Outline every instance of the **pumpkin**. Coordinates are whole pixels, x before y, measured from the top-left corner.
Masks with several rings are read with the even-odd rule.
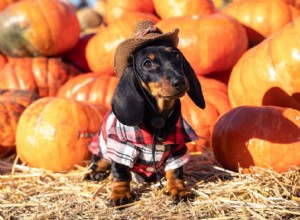
[[[215,124],[212,135],[212,146],[215,157],[223,167],[230,170],[237,171],[239,167],[248,169],[251,166],[270,168],[278,172],[283,172],[287,171],[294,166],[300,166],[300,112],[294,109],[274,106],[240,106],[230,110],[219,118]]]
[[[95,32],[97,28],[101,25],[103,25],[103,17],[97,12],[93,9],[89,7],[85,7],[78,9],[76,12],[77,18],[78,18],[81,30],[81,35]]]
[[[300,10],[289,4],[284,3],[280,0],[249,0],[243,1],[233,2],[227,5],[222,11],[227,14],[232,16],[242,23],[246,29],[250,44],[250,47],[256,45],[266,38],[270,36],[275,33],[288,23],[293,20],[300,15]]]
[[[164,31],[169,31],[178,28],[180,29],[179,36],[179,43],[178,47],[189,62],[198,75],[206,75],[215,72],[221,72],[232,68],[240,57],[248,49],[248,38],[244,27],[235,19],[227,15],[218,13],[202,16],[192,16],[182,17],[163,19],[156,24]]]
[[[300,9],[300,0],[280,0],[284,2],[292,5],[299,9]]]
[[[22,162],[29,166],[51,170],[57,172],[64,172],[74,169],[76,164],[83,165],[84,160],[90,159],[90,154],[88,150],[88,145],[91,141],[92,137],[99,131],[103,116],[96,107],[91,104],[63,98],[53,97],[45,97],[36,101],[26,108],[19,120],[16,135],[16,151]]]
[[[7,58],[3,55],[0,53],[0,70],[4,67],[7,62]]]
[[[63,1],[47,0],[28,0],[24,1],[20,1],[10,5],[0,12],[0,51],[8,56],[20,57],[27,56],[51,56],[58,55],[72,48],[77,42],[79,38],[80,28],[78,20],[75,12],[69,5],[62,2]]]
[[[7,7],[9,5],[14,3],[15,2],[20,1],[18,0],[0,0],[0,11],[1,11]]]
[[[101,75],[93,73],[87,73],[75,77],[67,81],[59,90],[57,94],[58,97],[63,97],[73,99],[80,101],[85,101],[93,103],[102,105],[108,108],[112,107],[111,106],[111,102],[114,91],[118,83],[119,78],[114,75]]]
[[[48,96],[55,96],[59,88],[70,78],[74,76],[79,72],[73,66],[63,63],[60,58],[55,58],[37,57],[35,58],[25,57],[23,58],[9,58],[7,64],[0,71],[0,89],[22,89],[34,91],[38,93],[41,97]]]
[[[294,108],[300,110],[300,77],[299,73],[300,65],[300,43],[298,39],[300,31],[300,17],[293,22],[287,25],[282,29],[258,45],[248,50],[240,59],[234,67],[231,73],[228,84],[228,92],[231,105],[234,107],[242,105],[252,105],[256,106],[267,105],[271,105]]]
[[[105,6],[105,11],[104,15],[105,21],[109,24],[119,19],[124,15],[126,15],[130,14],[134,12],[140,12],[145,13],[154,14],[154,8],[153,1],[151,0],[121,0],[123,1],[117,0],[107,0]]]
[[[215,8],[214,3],[210,0],[163,0],[165,1],[157,0],[153,0],[155,10],[159,17],[163,19],[165,18],[187,16],[196,14],[199,15],[204,15],[211,14],[215,12]]]
[[[62,61],[72,65],[73,66],[74,66],[81,71],[86,73],[87,72],[91,72],[90,68],[89,67],[85,53],[87,45],[90,40],[95,34],[96,33],[91,33],[89,34],[85,34],[81,35],[79,40],[75,46],[73,48],[62,54],[61,55]]]
[[[211,130],[215,122],[219,116],[230,109],[231,109],[227,93],[227,86],[223,83],[217,80],[204,77],[198,77],[199,81],[201,82],[203,95],[205,99],[206,105],[205,109],[201,109],[194,104],[190,98],[186,95],[181,99],[182,107],[182,114],[183,116],[195,131],[200,140],[187,144],[187,145],[190,152],[197,152],[202,151],[203,146],[210,147]]]
[[[122,41],[131,36],[135,28],[136,23],[140,20],[149,20],[153,22],[153,23],[157,23],[159,19],[155,15],[143,13],[135,12],[136,13],[125,14],[119,19],[112,23],[106,27],[101,28],[97,34],[91,38],[87,45],[86,50],[86,58],[89,66],[92,71],[101,74],[110,74],[114,73],[114,55],[116,48]]]
[[[0,158],[6,156],[10,151],[14,149],[15,145],[15,138],[17,125],[19,120],[20,116],[27,107],[33,102],[40,97],[34,92],[27,90],[0,90],[0,126]]]

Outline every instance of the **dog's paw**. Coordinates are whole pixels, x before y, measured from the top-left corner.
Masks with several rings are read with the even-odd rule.
[[[110,197],[112,207],[113,206],[120,206],[128,204],[132,202],[133,200],[133,195],[130,190],[130,183],[125,181],[123,183],[123,181],[121,182],[113,182],[112,185],[112,189]]]
[[[85,175],[84,179],[86,180],[97,181],[101,181],[105,179],[109,176],[109,172],[101,172],[93,171],[92,169],[92,171]]]
[[[168,193],[171,197],[173,201],[177,203],[183,201],[188,201],[186,200],[191,199],[193,198],[193,194],[188,190],[184,188],[177,188],[176,187],[169,189],[169,192]]]
[[[133,196],[131,192],[130,191],[122,192],[117,192],[113,191],[110,198],[111,204],[111,205],[116,207],[119,206],[125,205],[133,202]]]

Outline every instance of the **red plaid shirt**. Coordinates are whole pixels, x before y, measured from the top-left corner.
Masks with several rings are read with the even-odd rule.
[[[106,158],[109,161],[113,161],[127,166],[131,168],[133,179],[137,182],[151,180],[155,176],[155,172],[152,155],[152,135],[143,124],[136,126],[127,126],[118,121],[118,120],[112,111],[104,117],[101,131],[94,138],[89,148],[93,154]],[[175,126],[174,132],[170,133],[162,143],[156,143],[155,158],[156,166],[160,173],[164,170],[177,169],[189,161],[189,154],[185,143],[197,140],[198,138],[194,131],[183,118],[181,115]]]

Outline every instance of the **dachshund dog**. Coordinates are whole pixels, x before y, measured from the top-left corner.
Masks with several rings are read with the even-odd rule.
[[[101,180],[107,177],[110,170],[113,178],[111,194],[110,198],[113,206],[119,206],[132,202],[133,196],[130,190],[130,180],[151,182],[159,180],[162,176],[166,176],[168,193],[176,201],[186,200],[191,195],[184,182],[184,175],[183,164],[188,161],[188,152],[185,143],[198,138],[192,129],[181,116],[180,98],[187,93],[198,107],[205,108],[205,103],[200,84],[192,68],[181,52],[169,42],[157,41],[146,45],[134,52],[130,58],[129,64],[125,69],[116,88],[112,101],[112,111],[107,115],[102,127],[102,131],[98,138],[106,145],[98,155],[94,155],[92,170],[88,178],[94,180]],[[114,131],[108,134],[107,130],[111,131],[114,126]],[[107,142],[107,138],[113,139]],[[159,155],[157,160],[155,153]]]

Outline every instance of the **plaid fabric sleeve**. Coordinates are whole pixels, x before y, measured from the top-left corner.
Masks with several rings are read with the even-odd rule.
[[[164,169],[167,170],[177,169],[185,164],[189,161],[190,157],[188,150],[185,144],[181,144],[183,145],[178,145],[176,149],[172,152],[166,161]]]

